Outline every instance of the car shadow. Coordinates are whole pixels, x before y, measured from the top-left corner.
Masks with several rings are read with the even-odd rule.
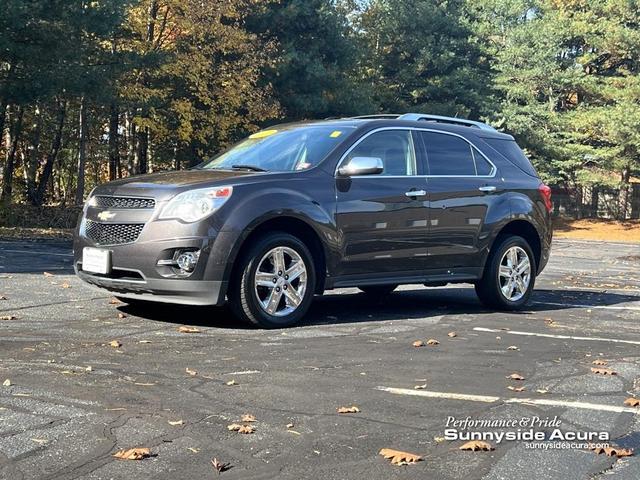
[[[321,325],[336,325],[368,322],[426,318],[446,314],[461,314],[490,313],[494,311],[481,305],[472,287],[452,287],[450,288],[417,288],[413,290],[399,290],[385,297],[373,297],[353,289],[327,292],[325,295],[316,297],[306,317],[298,326],[302,327]],[[118,307],[121,311],[147,319],[179,325],[189,325],[230,329],[253,329],[235,318],[228,307],[195,307],[151,303],[143,305],[125,305]],[[541,289],[535,291],[530,305],[527,310],[511,313],[521,315],[528,315],[539,312],[549,312],[584,306],[611,306],[640,300],[640,295],[635,295],[605,292],[589,292],[581,290],[559,290]]]

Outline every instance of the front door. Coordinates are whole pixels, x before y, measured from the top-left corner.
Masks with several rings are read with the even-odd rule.
[[[379,174],[347,177],[336,179],[337,201],[336,218],[342,249],[342,258],[337,271],[338,276],[352,275],[387,276],[408,274],[418,275],[425,267],[428,216],[425,178],[417,175],[422,174],[422,166],[417,164],[411,131],[398,129],[390,129],[371,133],[353,147],[341,162],[345,164],[355,157],[374,157],[382,160],[384,171]]]

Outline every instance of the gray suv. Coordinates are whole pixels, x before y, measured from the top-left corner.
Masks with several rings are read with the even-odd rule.
[[[451,283],[473,283],[482,304],[499,309],[522,309],[530,298],[535,280],[548,261],[552,237],[550,188],[544,184],[513,138],[485,124],[462,119],[418,114],[361,117],[280,125],[255,133],[216,157],[192,169],[126,178],[95,187],[86,203],[74,240],[74,268],[80,278],[130,303],[151,301],[195,305],[220,305],[227,302],[239,318],[261,327],[284,327],[301,321],[316,294],[339,287],[357,287],[367,294],[378,296],[389,294],[400,284],[444,285]]]

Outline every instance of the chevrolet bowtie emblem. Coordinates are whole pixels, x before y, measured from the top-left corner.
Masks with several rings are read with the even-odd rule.
[[[117,215],[116,214],[109,211],[105,211],[101,212],[97,215],[100,220],[105,221],[109,220],[115,217]]]

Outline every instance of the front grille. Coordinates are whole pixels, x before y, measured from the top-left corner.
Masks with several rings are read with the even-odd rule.
[[[153,209],[155,206],[155,200],[150,198],[123,197],[105,196],[96,196],[94,202],[95,206],[108,209]]]
[[[144,224],[110,224],[94,222],[90,220],[86,220],[85,227],[85,236],[97,245],[115,245],[135,242],[143,229]]]

